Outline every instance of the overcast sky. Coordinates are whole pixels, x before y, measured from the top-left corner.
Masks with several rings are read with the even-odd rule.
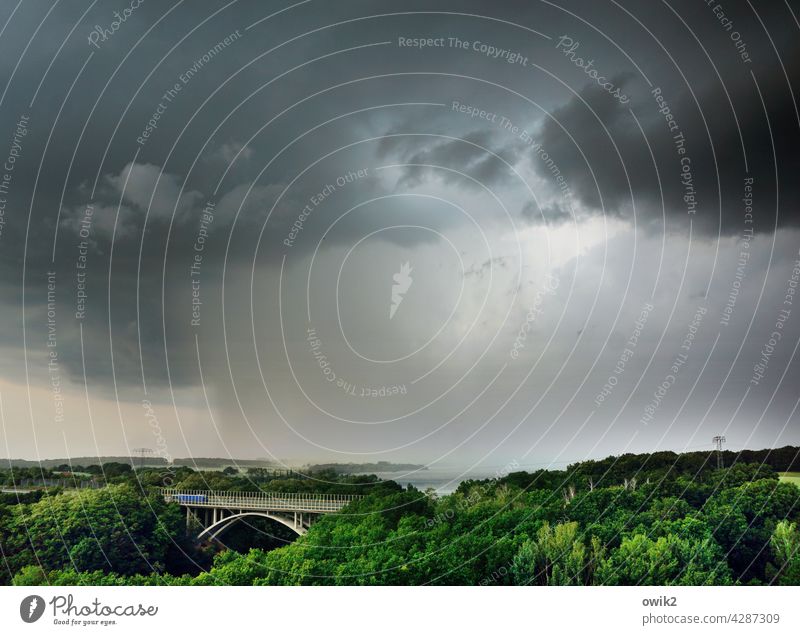
[[[287,462],[388,460],[450,466],[550,465],[625,452],[711,448],[711,437],[725,434],[729,450],[800,444],[800,298],[795,293],[800,275],[800,114],[800,22],[792,2],[544,2],[493,1],[107,2],[34,0],[0,5],[0,343],[1,455],[24,458],[121,454],[145,446],[170,456],[268,457]]]

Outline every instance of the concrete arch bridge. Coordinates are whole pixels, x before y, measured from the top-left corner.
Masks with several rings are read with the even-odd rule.
[[[339,513],[348,503],[363,497],[356,495],[257,492],[233,492],[202,490],[180,490],[164,488],[160,490],[166,502],[179,503],[186,511],[187,533],[191,531],[193,523],[201,526],[198,539],[215,539],[239,520],[248,517],[262,517],[271,519],[288,527],[299,535],[305,534],[312,523],[324,514]]]

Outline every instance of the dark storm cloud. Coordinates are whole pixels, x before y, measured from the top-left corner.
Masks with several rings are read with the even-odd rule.
[[[800,52],[792,22],[780,4],[756,7],[777,47],[786,73],[753,11],[743,4],[728,12],[746,38],[752,63],[743,62],[728,34],[704,2],[670,3],[692,27],[694,36],[667,7],[624,3],[663,43],[670,55],[617,5],[587,1],[566,4],[470,1],[313,1],[284,12],[248,31],[245,27],[289,3],[226,2],[143,3],[119,29],[95,47],[86,40],[96,25],[107,28],[120,7],[98,2],[67,36],[90,2],[50,4],[23,3],[0,41],[2,154],[11,145],[20,115],[30,116],[0,235],[1,317],[0,345],[22,357],[23,290],[29,362],[42,372],[46,359],[47,273],[56,270],[58,348],[64,373],[111,395],[116,384],[135,393],[145,377],[150,387],[199,386],[196,341],[201,342],[207,380],[233,410],[225,345],[234,351],[231,374],[245,379],[261,409],[249,303],[277,304],[275,277],[282,266],[300,268],[314,252],[343,250],[386,226],[407,224],[458,233],[467,223],[433,199],[409,198],[408,193],[454,194],[482,206],[481,187],[452,171],[464,172],[509,202],[524,228],[566,227],[600,213],[630,221],[661,232],[662,195],[669,229],[685,230],[686,207],[679,158],[664,116],[639,70],[616,47],[622,47],[660,90],[686,139],[698,207],[695,226],[706,239],[743,230],[742,184],[746,175],[754,178],[756,228],[767,233],[776,225],[774,139],[780,192],[779,229],[798,223],[798,121],[793,95],[800,84]],[[405,258],[437,245],[435,232],[402,231],[379,234],[389,263],[376,261],[363,275],[392,275]],[[193,330],[190,268],[208,200],[216,204],[203,253],[203,327]],[[578,52],[633,97],[627,106],[614,99],[554,46],[562,33],[580,41]],[[399,49],[397,37],[456,37],[526,56],[526,66],[470,48]],[[75,320],[82,221],[91,202],[94,216],[86,243],[86,315]],[[464,270],[471,284],[515,268],[508,258],[480,253]],[[255,330],[273,345],[280,337],[275,311],[257,315]],[[452,108],[454,100],[497,114],[495,120],[468,117]],[[361,170],[369,176],[331,188],[320,205],[311,203],[340,178]],[[437,164],[451,171],[414,167],[379,172],[376,168],[393,163]],[[324,29],[328,25],[372,14],[443,11],[363,20]],[[313,207],[290,249],[284,242],[308,205]],[[416,341],[429,325],[409,320],[405,337]],[[163,112],[146,143],[136,142],[160,106]],[[576,205],[563,200],[553,165],[568,185]],[[242,35],[202,63],[203,56],[236,31]],[[180,82],[180,93],[166,104],[163,93]],[[223,283],[225,288],[227,343],[222,336]],[[693,37],[708,48],[721,81]],[[516,168],[520,176],[478,145],[494,152]],[[533,202],[521,179],[528,181],[541,201]],[[298,321],[303,321],[301,302],[291,297]],[[0,24],[10,17],[10,5],[0,7]],[[194,67],[198,72],[185,83],[179,77]],[[512,126],[532,133],[528,144]],[[793,256],[783,239],[781,258]],[[595,291],[587,282],[581,302]],[[624,278],[628,262],[614,268]],[[597,31],[569,13],[584,17]]]
[[[622,217],[659,230],[663,219],[681,222],[692,207],[695,229],[709,235],[738,233],[744,228],[742,196],[744,178],[752,178],[755,186],[755,228],[769,233],[776,227],[797,225],[800,220],[800,186],[794,176],[800,168],[800,121],[798,117],[797,88],[800,83],[800,44],[792,36],[793,22],[779,19],[784,9],[758,7],[759,14],[743,6],[732,6],[726,14],[742,33],[719,21],[711,7],[683,2],[673,12],[664,7],[653,7],[653,33],[634,23],[627,30],[614,23],[607,32],[610,41],[575,35],[573,23],[566,31],[574,35],[575,49],[552,62],[574,92],[544,115],[534,111],[538,124],[531,133],[537,149],[529,154],[531,163],[543,179],[551,181],[553,164],[563,174],[579,203],[599,214]],[[424,151],[414,153],[417,139],[391,139],[381,145],[383,155],[396,148],[395,156],[454,166],[480,174],[487,186],[509,184],[508,172],[487,153],[457,142],[433,142]],[[463,121],[450,117],[440,124],[452,134],[484,140],[488,149],[515,161],[524,145],[504,138],[498,126],[481,120]],[[607,62],[613,45],[622,46],[641,69]],[[632,98],[624,105],[591,79],[599,74]],[[407,183],[418,183],[424,178],[442,178],[433,170],[417,167],[407,169]],[[600,23],[609,19],[609,12],[601,2],[582,7]],[[508,71],[502,78],[509,87],[525,92],[525,77]],[[575,82],[576,68],[593,67],[594,76],[577,71],[582,80]],[[685,155],[679,154],[675,138],[682,133]],[[763,32],[759,19],[765,20],[770,36]],[[523,217],[530,217],[528,203],[521,209]],[[681,160],[686,156],[690,161],[687,173]]]
[[[689,205],[683,197],[688,193],[696,199],[695,227],[708,234],[741,232],[745,226],[742,199],[744,178],[755,179],[755,230],[770,232],[776,227],[800,223],[800,185],[794,176],[800,168],[800,130],[795,93],[800,82],[800,44],[787,40],[788,28],[780,29],[776,39],[785,45],[776,54],[757,27],[747,33],[754,61],[744,65],[729,41],[713,46],[716,25],[711,21],[707,34],[699,30],[697,36],[711,50],[720,78],[703,63],[698,63],[699,45],[679,31],[668,36],[668,50],[677,50],[678,67],[687,79],[678,76],[678,69],[665,65],[662,75],[648,86],[629,72],[611,77],[611,82],[632,92],[632,104],[624,105],[591,82],[565,104],[555,109],[538,132],[538,140],[565,175],[580,201],[598,212],[632,218],[635,211],[641,223],[661,222],[662,213],[673,220],[686,216]],[[685,156],[690,160],[691,189],[683,179]],[[678,154],[675,136],[683,134],[686,155]],[[756,26],[753,15],[740,14],[740,22]],[[695,13],[701,25],[710,22],[701,9]],[[780,211],[776,214],[776,190],[780,189]],[[548,169],[533,162],[544,177]]]
[[[280,110],[269,106],[271,90],[242,103],[253,89],[276,75],[270,65],[256,63],[199,112],[193,126],[206,134],[239,104],[245,105],[204,149],[199,163],[194,153],[202,149],[190,131],[162,165],[170,144],[198,105],[231,74],[264,50],[271,36],[276,41],[337,21],[394,10],[391,4],[356,3],[348,7],[300,8],[277,24],[264,24],[263,39],[238,41],[203,68],[202,75],[182,87],[184,98],[168,104],[156,135],[141,149],[129,142],[139,134],[161,100],[163,90],[225,36],[264,16],[265,7],[255,3],[221,11],[209,22],[201,23],[224,5],[194,2],[171,11],[148,3],[138,9],[116,34],[94,47],[85,40],[95,24],[105,25],[110,15],[106,7],[95,7],[76,29],[39,88],[39,81],[78,15],[73,7],[59,6],[43,24],[7,91],[2,110],[6,129],[38,89],[30,133],[25,143],[26,170],[14,175],[18,209],[25,210],[36,176],[36,156],[54,125],[28,228],[23,216],[7,216],[3,280],[20,279],[21,248],[27,238],[28,302],[43,302],[42,284],[54,232],[59,232],[55,262],[63,275],[60,289],[71,306],[77,232],[91,189],[98,182],[90,243],[89,317],[84,326],[94,333],[107,333],[111,305],[111,329],[124,352],[117,359],[120,377],[134,382],[140,373],[138,335],[151,372],[163,380],[165,349],[173,356],[184,353],[191,338],[179,319],[187,304],[161,306],[162,286],[172,295],[183,282],[203,203],[226,161],[237,159],[218,197],[218,211],[211,229],[216,245],[206,253],[208,269],[219,266],[238,211],[229,259],[250,262],[267,213],[297,170],[307,166],[304,154],[352,140],[351,128],[323,129],[268,170],[242,201],[258,166],[307,128],[306,117],[319,124],[328,113],[336,114],[362,106],[367,92],[335,91],[314,103],[320,114],[300,106],[243,150],[242,142],[254,132],[251,119],[261,109],[271,114]],[[540,124],[535,137],[562,171],[576,196],[587,207],[598,211],[602,195],[607,215],[631,216],[631,190],[640,215],[661,218],[659,183],[646,145],[627,108],[579,75],[578,94],[552,110],[552,119],[533,113]],[[492,188],[502,188],[514,182],[507,165],[477,147],[489,148],[514,165],[525,152],[544,180],[552,175],[520,141],[501,134],[495,125],[475,130],[473,121],[433,114],[434,132],[465,141],[395,135],[378,143],[374,157],[460,170]],[[280,50],[271,58],[282,68],[345,46],[395,38],[412,26],[415,32],[435,35],[464,34],[519,51],[529,50],[531,36],[523,30],[453,16],[428,16],[424,24],[402,16],[398,20],[371,20],[323,32]],[[796,179],[787,178],[797,167],[795,112],[784,80],[761,37],[752,34],[759,64],[753,67],[766,98],[777,145],[784,207],[779,224],[795,222]],[[705,67],[694,89],[711,124],[720,175],[723,177],[723,232],[740,227],[738,202],[742,170],[738,136],[721,86],[709,81]],[[765,119],[749,76],[724,77],[747,143],[751,172],[759,184],[759,229],[769,228],[770,171],[773,169]],[[716,228],[716,182],[699,112],[687,90],[671,75],[663,91],[690,144],[702,215],[699,224],[709,232]],[[654,152],[669,215],[685,214],[674,149],[666,133],[662,115],[630,69],[619,70],[612,80],[636,95],[634,107]],[[297,75],[302,81],[280,81],[279,108],[330,84],[332,69],[339,80],[401,69],[395,48],[357,57],[357,66],[347,62],[348,56],[320,62]],[[340,172],[326,164],[295,184],[266,222],[260,261],[275,264],[280,260],[278,245],[314,191]],[[443,50],[441,71],[467,72],[525,92],[531,80],[514,65],[493,63],[484,56]],[[501,17],[554,35],[577,25],[565,13],[546,7],[497,6]],[[4,67],[9,75],[28,38],[48,10],[43,5],[20,12],[21,26],[4,39]],[[381,224],[366,210],[349,215],[330,237],[331,244],[346,244]],[[101,380],[109,377],[107,337],[94,337],[86,344],[89,375]],[[551,201],[539,212],[530,201],[520,209],[523,219],[560,222],[570,215],[561,203]],[[381,132],[390,136],[423,128],[426,122],[398,111],[374,120],[393,122]],[[73,325],[63,327],[63,346],[69,348],[65,363],[75,372],[81,367]],[[396,192],[418,184],[433,174],[416,166],[395,182]],[[404,94],[403,78],[387,83],[383,102],[399,102],[417,95]],[[298,249],[313,248],[326,223],[309,224]],[[790,79],[797,79],[798,56],[795,43],[782,53]],[[57,109],[88,55],[94,54],[55,124]],[[435,171],[445,186],[471,187],[473,184],[452,172]],[[63,180],[84,121],[98,98],[66,182]],[[172,379],[182,383],[192,350],[185,354]],[[717,25],[698,12],[699,31],[714,34]],[[719,59],[719,67],[736,67],[739,61],[731,53]],[[431,102],[448,94],[432,92],[428,81],[420,95],[430,95]],[[430,60],[430,52],[407,51],[414,61]],[[64,203],[58,229],[52,219],[63,195]],[[406,245],[430,236],[395,236]],[[177,36],[198,29],[171,52]],[[467,9],[491,14],[481,1]],[[113,233],[112,285],[107,283]],[[389,213],[414,223],[405,209]],[[633,52],[636,59],[647,58],[647,46]],[[354,39],[368,23],[369,39]],[[455,81],[435,78],[439,89]],[[196,381],[196,373],[186,370],[185,381]],[[153,29],[142,44],[136,42],[151,26]],[[366,146],[362,155],[366,166],[371,150]],[[420,222],[431,215],[420,207]],[[348,209],[346,196],[336,211]],[[406,69],[429,69],[416,63]],[[139,323],[135,319],[139,292]]]
[[[477,188],[489,186],[496,187],[508,184],[514,180],[514,176],[509,166],[515,164],[521,144],[497,146],[497,134],[489,130],[468,132],[462,138],[454,140],[433,140],[424,150],[419,151],[419,142],[407,137],[388,137],[382,141],[378,151],[381,156],[392,156],[410,164],[403,176],[397,183],[397,187],[413,187],[422,182],[424,178],[436,175],[445,183]],[[443,166],[449,170],[432,170],[427,166]],[[472,181],[456,172],[464,173],[476,181]]]

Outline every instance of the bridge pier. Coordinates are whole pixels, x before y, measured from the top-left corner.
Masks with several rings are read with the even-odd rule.
[[[192,525],[195,524],[202,525],[198,513],[192,510],[192,508],[187,506],[186,509],[186,529],[187,535],[191,535],[192,531]]]

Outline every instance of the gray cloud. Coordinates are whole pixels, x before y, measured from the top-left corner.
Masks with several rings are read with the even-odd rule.
[[[136,403],[146,386],[154,400],[171,406],[170,386],[179,393],[177,411],[195,423],[206,447],[215,447],[204,413],[206,395],[235,451],[262,455],[241,413],[287,457],[337,445],[357,452],[409,445],[405,455],[434,458],[464,442],[464,456],[477,456],[509,434],[565,361],[566,365],[532,424],[522,426],[520,448],[541,442],[555,453],[581,422],[640,305],[654,296],[659,304],[658,326],[672,343],[704,294],[717,314],[740,282],[735,328],[725,329],[701,386],[713,395],[733,359],[738,360],[723,401],[709,416],[723,426],[771,326],[795,258],[798,214],[798,49],[795,26],[783,5],[730,9],[753,62],[744,62],[708,7],[686,1],[673,6],[692,32],[667,7],[621,3],[657,35],[666,50],[620,8],[583,1],[568,7],[597,30],[554,5],[475,1],[356,2],[302,4],[248,30],[247,26],[286,4],[197,2],[166,6],[146,2],[97,50],[86,41],[93,27],[111,22],[113,8],[97,3],[58,49],[90,2],[50,5],[21,5],[0,41],[2,151],[11,150],[21,114],[31,119],[5,201],[0,247],[0,344],[5,354],[1,380],[20,382],[26,352],[32,384],[46,387],[48,272],[55,271],[58,363],[76,398],[82,400],[84,372],[93,397]],[[340,378],[362,386],[405,384],[412,396],[401,401],[359,399],[327,385],[306,342],[312,324]],[[697,206],[691,246],[679,153],[645,76],[659,89],[685,136]],[[562,33],[580,42],[579,52],[632,97],[621,105],[554,46]],[[746,225],[742,182],[754,178],[753,225],[758,235],[741,279],[737,279],[737,243]],[[795,372],[789,344],[775,358],[767,383],[780,395],[773,407],[782,415],[793,398],[777,371]],[[536,305],[523,357],[535,370],[518,363],[487,389]],[[394,275],[405,261],[413,264],[413,280],[394,319],[387,317]],[[467,40],[468,47],[399,48],[399,36]],[[649,337],[640,357],[656,356],[647,381],[656,377],[673,352]],[[574,452],[589,451],[613,416],[609,410]],[[780,417],[771,410],[757,446],[776,437]],[[367,421],[398,418],[393,424],[367,426],[340,421],[325,410]],[[456,101],[495,115],[492,119],[467,116],[451,106]],[[237,29],[243,35],[199,65],[205,55]],[[609,438],[636,425],[634,413],[626,411]],[[161,116],[146,143],[136,142],[159,107]],[[481,428],[523,380],[527,382],[485,430]],[[570,406],[551,439],[545,429],[569,401]],[[691,417],[699,418],[707,401],[691,396]],[[558,292],[541,291],[548,275],[559,276]],[[437,428],[481,394],[483,398],[441,430]],[[85,315],[75,318],[84,270]],[[650,390],[642,385],[631,401],[638,409]],[[192,325],[195,291],[201,299],[199,325]],[[84,234],[87,204],[94,206],[90,229]],[[702,344],[708,349],[717,332],[709,327]],[[213,221],[202,215],[209,200],[214,203]],[[10,18],[11,7],[2,7],[0,23]],[[571,402],[587,371],[592,376]],[[528,60],[509,64],[511,52]],[[744,441],[746,426],[732,422]],[[742,412],[761,413],[750,401]],[[442,166],[397,168],[404,163]],[[199,275],[190,269],[200,253]]]

